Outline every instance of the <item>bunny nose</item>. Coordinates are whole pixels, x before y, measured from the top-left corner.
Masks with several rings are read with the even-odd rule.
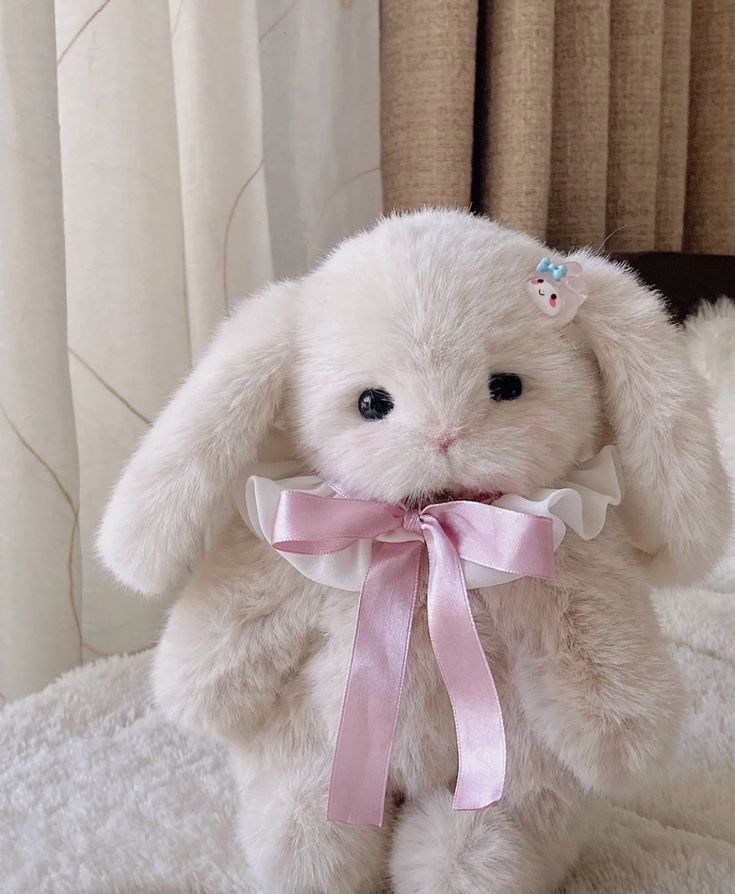
[[[434,443],[442,450],[446,450],[455,443],[456,443],[459,438],[457,431],[446,431],[433,438]]]

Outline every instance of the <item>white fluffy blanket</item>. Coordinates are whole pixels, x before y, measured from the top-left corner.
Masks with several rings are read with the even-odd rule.
[[[70,673],[39,694],[11,704],[0,712],[0,893],[5,894],[181,894],[185,892],[254,894],[236,847],[233,819],[236,799],[223,751],[202,739],[183,734],[164,723],[150,705],[148,682],[149,655],[111,659]],[[602,805],[583,856],[565,888],[565,894],[732,894],[735,890],[735,600],[735,563],[732,556],[706,589],[663,591],[656,596],[664,630],[681,668],[689,710],[678,762],[665,782],[643,786],[632,802]],[[735,466],[735,311],[729,306],[694,324],[689,335],[697,363],[716,384],[721,437]]]

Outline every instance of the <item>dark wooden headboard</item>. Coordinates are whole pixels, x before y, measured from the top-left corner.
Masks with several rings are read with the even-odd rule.
[[[661,252],[646,252],[627,254],[612,254],[612,258],[625,261],[638,272],[645,283],[658,289],[666,299],[673,319],[680,323],[703,302],[713,302],[724,295],[735,301],[735,256],[692,254]]]

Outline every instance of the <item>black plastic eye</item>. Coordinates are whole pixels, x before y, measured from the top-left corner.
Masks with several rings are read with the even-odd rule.
[[[489,383],[489,389],[493,400],[498,401],[507,401],[516,399],[520,397],[522,393],[523,387],[521,378],[517,375],[512,373],[499,372],[491,375]]]
[[[389,414],[394,406],[393,399],[389,393],[383,389],[376,388],[363,391],[359,396],[358,405],[359,411],[363,418],[367,420],[380,420]]]

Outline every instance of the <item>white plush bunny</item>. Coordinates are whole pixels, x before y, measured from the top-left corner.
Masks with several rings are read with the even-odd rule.
[[[373,229],[343,243],[321,266],[300,281],[275,284],[241,304],[136,451],[112,497],[99,536],[100,555],[121,581],[144,594],[163,592],[184,577],[222,500],[241,503],[246,479],[276,425],[289,439],[296,469],[367,500],[418,507],[447,496],[513,495],[524,500],[572,479],[582,463],[610,443],[618,454],[625,497],[619,509],[609,507],[603,529],[589,542],[568,529],[556,552],[556,575],[551,581],[529,576],[469,591],[478,635],[496,682],[505,721],[508,769],[501,802],[481,810],[453,811],[451,793],[459,770],[452,710],[429,640],[423,571],[390,764],[382,828],[327,821],[328,787],[358,608],[358,593],[317,582],[259,537],[236,514],[191,573],[159,644],[155,669],[156,698],[169,719],[228,741],[241,794],[240,832],[247,859],[264,892],[298,894],[372,894],[388,883],[397,894],[529,894],[554,890],[576,857],[593,795],[622,789],[658,767],[675,739],[678,685],[660,637],[649,597],[651,580],[688,581],[703,573],[719,554],[729,523],[728,497],[703,390],[658,299],[623,268],[584,251],[568,260],[580,265],[586,289],[571,327],[564,313],[545,313],[528,289],[546,249],[533,239],[464,213],[431,210],[383,220]]]

